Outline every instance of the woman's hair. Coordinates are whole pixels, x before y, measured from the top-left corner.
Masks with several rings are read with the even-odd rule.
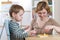
[[[10,16],[12,17],[12,13],[14,12],[16,14],[21,10],[25,11],[24,10],[24,8],[22,6],[15,4],[13,5],[12,5],[9,11]]]
[[[43,8],[47,10],[48,14],[51,15],[50,7],[48,6],[47,2],[43,1],[40,1],[37,5],[36,12],[43,10]]]

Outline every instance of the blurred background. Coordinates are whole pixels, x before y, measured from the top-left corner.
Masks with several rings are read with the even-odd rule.
[[[37,3],[40,1],[43,1],[41,0],[0,0],[0,35],[3,27],[4,21],[6,19],[10,19],[9,12],[9,7],[10,9],[11,5],[16,4],[23,6],[24,10],[25,10],[25,14],[23,15],[24,17],[22,23],[24,25],[30,25],[32,18],[32,9],[36,8]],[[51,17],[54,18],[60,25],[60,5],[59,4],[60,0],[43,0],[47,2],[50,7],[52,13]],[[7,38],[5,29],[4,27],[2,35],[1,40],[7,40]]]

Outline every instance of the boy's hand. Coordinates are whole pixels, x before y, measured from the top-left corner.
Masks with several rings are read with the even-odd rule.
[[[26,30],[30,28],[27,24],[24,29]]]
[[[21,28],[25,30],[29,29],[29,27],[30,26],[26,25]]]

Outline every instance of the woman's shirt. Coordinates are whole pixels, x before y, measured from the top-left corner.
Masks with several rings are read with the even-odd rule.
[[[47,31],[46,33],[47,30],[45,30],[45,27],[49,25],[52,25],[49,27],[54,26],[60,27],[58,26],[60,26],[54,19],[50,18],[49,19],[46,23],[45,21],[44,26],[43,24],[42,28],[39,28],[38,24],[35,19],[34,21],[33,19],[31,26],[32,24],[32,29],[36,29],[37,30],[37,34],[41,34],[45,33],[48,34],[52,34],[52,30],[54,29],[49,29],[48,33]]]
[[[15,39],[20,40],[24,40],[22,39],[28,36],[28,33],[26,31],[24,34],[24,29],[21,29],[21,25],[20,27],[18,23],[11,20],[9,23],[9,25],[10,37],[11,40],[17,40]]]

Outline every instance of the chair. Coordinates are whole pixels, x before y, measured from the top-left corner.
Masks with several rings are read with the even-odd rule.
[[[5,20],[4,22],[4,26],[6,30],[7,38],[9,40],[10,40],[10,34],[8,25],[10,20]]]

